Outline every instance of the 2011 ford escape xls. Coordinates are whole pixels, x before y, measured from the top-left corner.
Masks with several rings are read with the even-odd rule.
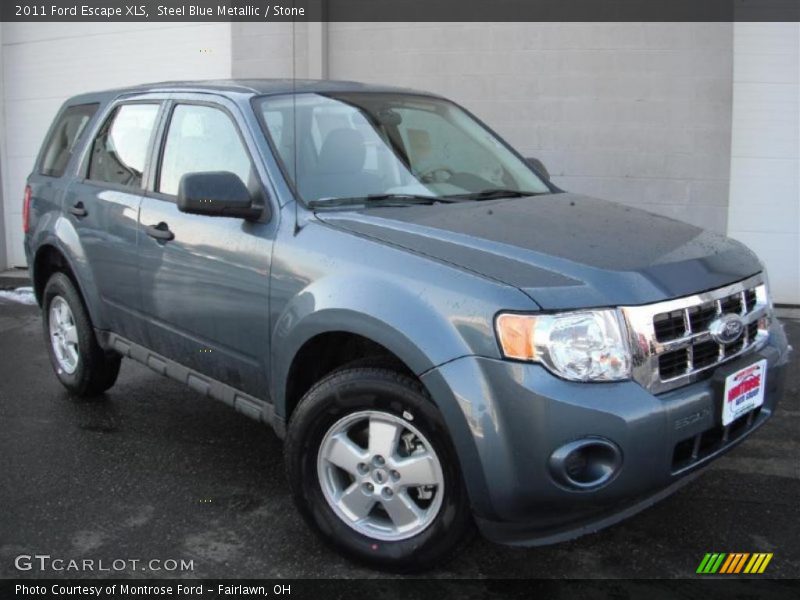
[[[490,540],[523,545],[552,543],[605,527],[662,499],[762,425],[776,409],[789,352],[783,329],[773,317],[765,270],[754,254],[735,241],[682,222],[556,189],[540,161],[522,157],[470,113],[444,98],[424,93],[343,82],[257,80],[158,84],[77,96],[66,102],[54,121],[24,192],[25,243],[53,369],[74,395],[100,394],[114,384],[122,357],[132,358],[273,427],[284,440],[288,476],[299,511],[324,538],[352,556],[386,568],[421,569],[453,554],[475,525]]]

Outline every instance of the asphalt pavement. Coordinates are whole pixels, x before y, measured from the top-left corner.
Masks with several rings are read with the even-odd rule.
[[[302,521],[293,507],[284,473],[280,440],[268,429],[133,362],[125,360],[118,383],[102,399],[91,401],[70,398],[52,373],[44,345],[38,308],[0,300],[0,578],[33,577],[387,577],[349,562],[319,541]],[[620,524],[571,542],[534,549],[505,548],[477,538],[452,563],[428,573],[427,577],[541,577],[666,578],[692,576],[705,552],[773,552],[766,574],[772,577],[800,576],[800,401],[797,353],[784,400],[771,422],[672,497]],[[76,561],[93,560],[94,571],[19,570],[17,557],[36,554]],[[800,321],[786,320],[786,327],[794,347],[800,349]],[[125,560],[123,569],[98,572],[99,560],[108,568]],[[180,561],[192,562],[182,571]]]

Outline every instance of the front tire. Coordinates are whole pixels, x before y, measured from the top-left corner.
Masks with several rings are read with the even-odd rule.
[[[328,375],[306,394],[292,416],[287,433],[286,462],[294,499],[302,515],[323,539],[350,556],[376,567],[400,571],[417,571],[429,568],[453,556],[472,530],[471,514],[456,455],[442,418],[418,381],[412,377],[384,368],[347,368]]]
[[[43,292],[42,305],[44,332],[51,364],[59,380],[69,392],[77,396],[94,396],[102,393],[115,384],[120,368],[121,358],[117,353],[104,352],[97,342],[92,325],[81,298],[73,283],[66,274],[57,272],[50,277]]]

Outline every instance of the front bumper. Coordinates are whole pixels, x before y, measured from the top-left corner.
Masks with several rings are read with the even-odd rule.
[[[589,384],[561,380],[538,365],[475,357],[463,357],[424,374],[423,381],[443,414],[455,444],[477,523],[485,536],[497,542],[522,545],[538,545],[557,542],[608,526],[657,502],[688,482],[698,471],[750,435],[770,418],[782,393],[789,353],[783,327],[774,319],[768,344],[759,351],[721,365],[708,379],[656,396],[633,381]],[[568,488],[554,479],[547,465],[552,452],[567,442],[597,436],[613,442],[621,450],[622,464],[614,479],[598,489],[584,491]],[[761,358],[768,360],[767,387],[763,406],[746,421],[736,422],[726,435],[721,426],[721,381],[727,372]]]

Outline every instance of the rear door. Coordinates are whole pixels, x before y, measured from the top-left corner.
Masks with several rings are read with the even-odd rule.
[[[277,216],[274,206],[258,221],[181,213],[177,208],[176,195],[180,179],[185,173],[219,171],[234,172],[265,205],[271,204],[263,182],[267,181],[262,165],[254,159],[256,148],[235,103],[221,97],[197,94],[175,98],[168,109],[158,157],[158,167],[152,178],[152,191],[143,199],[140,214],[140,283],[151,348],[159,354],[259,398],[268,399],[269,313],[268,299],[271,253]]]
[[[98,102],[65,106],[53,124],[43,145],[35,168],[29,179],[29,183],[34,189],[34,197],[44,199],[55,204],[60,204],[62,195],[71,180],[71,173],[68,173],[68,167],[71,162],[76,149],[81,147],[86,133],[86,129],[99,108]]]
[[[50,129],[37,159],[35,168],[28,178],[28,185],[31,191],[31,204],[40,216],[51,212],[60,211],[63,196],[73,179],[74,169],[71,165],[74,156],[84,144],[84,139],[88,134],[89,127],[99,108],[99,103],[64,105]],[[32,264],[32,256],[28,256],[29,264]]]
[[[137,243],[138,213],[160,113],[164,100],[157,97],[114,102],[107,110],[87,147],[78,179],[69,187],[64,199],[64,211],[73,222],[100,297],[100,307],[105,321],[111,330],[137,343],[146,343],[146,331],[140,315],[141,299],[139,289]]]

